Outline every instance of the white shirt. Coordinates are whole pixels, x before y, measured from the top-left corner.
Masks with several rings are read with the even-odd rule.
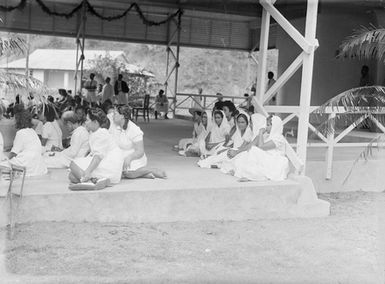
[[[42,134],[42,138],[47,140],[46,144],[45,149],[49,151],[51,150],[52,146],[63,148],[62,143],[62,132],[60,127],[56,120],[52,122],[47,122],[43,125]]]
[[[62,153],[69,158],[72,159],[79,157],[85,157],[89,151],[90,147],[89,146],[89,134],[85,127],[83,126],[78,126],[73,132],[71,136],[70,145],[68,148],[63,150]]]

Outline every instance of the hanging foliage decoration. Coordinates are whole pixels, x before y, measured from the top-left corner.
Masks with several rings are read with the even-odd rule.
[[[41,0],[35,0],[44,12],[51,16],[55,16],[64,17],[67,19],[72,18],[77,12],[81,10],[84,4],[88,13],[102,20],[109,21],[119,20],[127,15],[130,11],[134,9],[137,13],[141,19],[144,24],[148,26],[157,26],[168,23],[175,18],[177,18],[178,27],[180,26],[181,18],[183,12],[180,8],[176,12],[169,15],[164,20],[160,21],[154,21],[147,18],[144,13],[140,7],[137,3],[133,3],[125,10],[120,14],[112,16],[104,16],[96,11],[96,9],[90,4],[88,0],[84,0],[69,12],[59,12],[52,10]],[[7,12],[13,11],[15,9],[23,9],[26,5],[26,0],[21,0],[19,4],[15,6],[0,6],[0,11]]]
[[[20,0],[19,4],[15,6],[8,6],[0,5],[0,11],[3,12],[10,12],[16,9],[20,9],[20,10],[24,9],[25,5],[26,7],[26,3],[27,1],[25,0]]]

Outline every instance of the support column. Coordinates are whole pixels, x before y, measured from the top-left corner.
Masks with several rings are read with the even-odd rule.
[[[300,101],[299,122],[298,126],[297,149],[297,153],[306,166],[307,152],[308,130],[311,97],[312,87],[312,81],[313,69],[315,46],[317,45],[315,36],[316,34],[317,14],[318,4],[318,0],[308,0],[307,3],[306,26],[305,37],[306,40],[313,45],[309,53],[304,53],[301,84]],[[305,166],[300,174],[305,175]]]
[[[256,98],[263,106],[264,100],[264,95],[266,87],[267,55],[268,43],[270,23],[270,15],[265,8],[262,11],[262,20],[260,34],[259,53],[257,81],[256,94]],[[276,1],[262,0],[259,2],[266,2],[273,3]]]
[[[178,75],[179,63],[180,43],[181,21],[181,17],[179,17],[177,21],[175,20],[168,23],[167,36],[168,37],[167,52],[166,78],[164,85],[165,85],[165,95],[168,97],[170,93],[173,98],[173,101],[169,107],[173,113],[174,118],[175,117],[176,103],[176,98],[178,86]],[[170,79],[174,74],[174,85],[172,90],[169,86]],[[170,31],[172,22],[174,23],[176,28],[172,32]],[[175,52],[172,47],[175,44]],[[172,61],[173,63],[172,68],[171,65]]]
[[[86,0],[83,0],[82,11],[81,10],[80,23],[78,29],[76,41],[77,46],[76,57],[76,66],[74,79],[75,81],[75,86],[74,95],[77,95],[79,91],[81,92],[82,87],[81,83],[83,76],[83,67],[84,67],[83,63],[85,58],[84,53],[85,37],[86,25],[87,15],[86,17],[87,8],[87,4]],[[80,69],[80,79],[78,75],[79,73],[79,67]],[[79,55],[80,52],[80,57]]]

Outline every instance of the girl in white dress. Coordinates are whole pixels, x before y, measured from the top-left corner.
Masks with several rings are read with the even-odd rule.
[[[72,111],[68,111],[62,114],[62,118],[64,125],[68,130],[71,133],[70,146],[62,151],[58,150],[50,153],[44,157],[45,162],[48,168],[65,168],[69,167],[71,161],[76,158],[84,157],[88,154],[89,150],[89,134],[87,130],[82,124],[82,119],[78,116]]]
[[[174,145],[174,150],[178,151],[183,150],[184,152],[187,148],[187,147],[197,142],[197,139],[202,131],[202,127],[201,126],[200,128],[202,111],[194,110],[192,114],[193,114],[193,120],[194,124],[193,125],[193,129],[192,138],[186,138],[180,139],[178,145]],[[189,109],[189,111],[191,110],[193,109]]]
[[[230,132],[230,126],[225,116],[223,111],[216,110],[214,113],[214,119],[212,127],[210,131],[207,135],[205,139],[200,141],[200,148],[201,158],[205,158],[212,155],[216,154],[219,148],[224,144],[226,140],[226,136],[228,136]]]
[[[166,178],[166,173],[160,169],[154,168],[147,168],[147,157],[144,151],[143,137],[143,133],[137,125],[131,121],[131,111],[129,106],[122,106],[117,108],[113,114],[113,122],[110,127],[109,130],[114,140],[123,152],[124,161],[123,170],[123,177],[130,179],[142,177],[147,178]]]
[[[238,177],[242,181],[254,180],[255,181],[267,180],[280,181],[286,179],[289,171],[289,162],[285,155],[285,139],[282,134],[283,132],[283,124],[281,119],[277,116],[269,116],[266,121],[266,128],[260,128],[257,146],[252,146],[247,155],[242,156],[242,159],[238,159],[235,164],[234,176]],[[267,139],[265,135],[265,134],[267,134]]]
[[[16,127],[17,131],[9,157],[9,160],[2,162],[0,166],[9,167],[13,165],[26,168],[26,176],[36,176],[43,175],[47,173],[47,169],[44,163],[43,158],[41,154],[42,149],[40,140],[38,136],[32,127],[32,117],[31,113],[26,110],[22,109],[15,112]]]
[[[253,134],[249,123],[250,119],[248,114],[242,111],[236,116],[236,130],[232,136],[228,144],[230,146],[224,145],[220,150],[219,148],[216,155],[209,156],[205,159],[198,161],[198,165],[203,168],[220,168],[223,162],[229,161],[228,152],[230,149],[237,150],[241,147],[251,142],[253,137]]]
[[[42,130],[42,140],[41,142],[46,151],[56,150],[56,149],[60,150],[63,148],[62,143],[62,131],[58,123],[55,118],[56,118],[56,113],[53,107],[49,105],[46,105],[43,115],[44,115],[43,119],[44,123]]]
[[[89,138],[90,153],[87,157],[74,159],[70,164],[70,173],[69,178],[72,183],[87,182],[90,180],[94,183],[98,184],[99,180],[105,181],[107,178],[110,183],[119,183],[121,179],[121,175],[124,161],[123,153],[107,129],[101,127],[101,125],[105,125],[108,120],[105,113],[101,109],[91,108],[88,113],[85,125],[87,129],[90,133]]]
[[[201,155],[200,150],[200,145],[205,139],[212,128],[212,122],[211,111],[203,111],[202,114],[201,118],[201,122],[198,126],[197,132],[199,133],[196,140],[184,150],[180,150],[178,153],[182,156],[199,156]]]
[[[248,150],[250,150],[253,145],[257,145],[258,141],[259,133],[260,129],[266,127],[266,117],[258,113],[256,113],[251,115],[250,121],[250,125],[252,129],[252,141],[241,146],[236,149],[230,149],[227,153],[229,160],[226,160],[222,163],[220,168],[223,173],[229,174],[234,174],[235,168],[235,164],[238,159],[244,159],[243,156],[248,156]]]

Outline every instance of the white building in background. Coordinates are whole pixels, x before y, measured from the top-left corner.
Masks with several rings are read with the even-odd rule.
[[[74,90],[75,86],[76,53],[76,49],[71,50],[65,49],[38,49],[29,54],[29,65],[30,75],[46,84],[50,88],[56,89],[63,88],[67,90]],[[120,59],[124,64],[125,69],[128,73],[153,77],[153,74],[136,65],[129,64],[125,56],[123,51],[88,50],[85,50],[84,70],[90,69],[90,61],[99,57],[109,56],[113,59]],[[25,74],[26,66],[26,58],[22,58],[11,62],[0,65],[0,68],[16,73]],[[110,78],[114,81],[116,78]]]

